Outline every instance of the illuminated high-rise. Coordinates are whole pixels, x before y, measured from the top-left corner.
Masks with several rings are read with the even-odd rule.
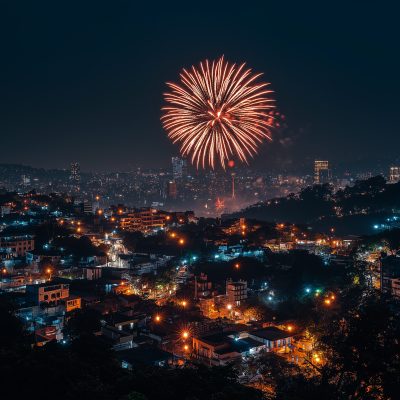
[[[71,186],[75,187],[79,185],[81,179],[80,172],[80,164],[78,163],[71,163],[71,173],[70,178],[71,182]]]
[[[188,176],[187,175],[187,160],[183,158],[175,157],[172,158],[173,172],[173,179],[177,179]]]
[[[177,185],[175,181],[169,181],[168,184],[168,197],[171,198],[176,199],[178,194]]]
[[[400,167],[391,167],[390,170],[390,182],[392,183],[396,183],[400,181]]]
[[[316,184],[320,184],[325,183],[329,180],[329,176],[328,161],[320,161],[316,160],[315,163],[315,172],[314,181]]]

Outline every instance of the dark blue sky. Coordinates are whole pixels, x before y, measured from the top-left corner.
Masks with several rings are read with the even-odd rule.
[[[170,166],[170,157],[178,154],[178,147],[171,144],[161,126],[160,119],[166,81],[178,81],[180,71],[207,58],[213,60],[224,54],[228,62],[245,63],[256,72],[264,72],[263,79],[271,83],[278,108],[287,117],[288,129],[275,137],[274,143],[265,145],[250,166],[263,166],[275,162],[285,165],[319,157],[326,158],[333,162],[398,153],[400,142],[399,104],[400,82],[399,23],[400,9],[397,2],[250,2],[149,2],[127,1],[11,1],[0,3],[1,50],[0,77],[1,108],[0,123],[1,146],[0,163],[19,163],[41,167],[68,168],[71,161],[80,161],[83,171],[112,171],[128,169],[129,164],[150,167]]]

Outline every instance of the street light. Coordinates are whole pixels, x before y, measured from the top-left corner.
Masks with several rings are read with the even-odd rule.
[[[185,307],[187,303],[185,302],[187,301],[183,301],[182,304],[184,307]]]
[[[239,268],[239,264],[236,264],[236,268]]]
[[[184,338],[187,338],[188,336],[188,332],[184,332],[183,335]]]
[[[230,311],[232,307],[232,305],[229,305],[227,307]]]

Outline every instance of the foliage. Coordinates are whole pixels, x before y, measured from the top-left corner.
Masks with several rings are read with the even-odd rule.
[[[253,280],[264,282],[270,273],[268,269],[266,269],[263,263],[254,258],[246,257],[239,257],[228,262],[224,261],[205,261],[197,263],[195,267],[196,275],[202,272],[208,276],[211,281],[222,281],[231,278],[235,281],[241,279],[250,282]]]
[[[85,307],[72,310],[66,317],[65,327],[63,332],[66,336],[71,338],[76,337],[83,333],[92,333],[100,331],[101,325],[100,321],[101,317],[101,312],[93,308],[89,307]]]
[[[316,341],[316,350],[322,352],[325,361],[319,365],[309,361],[310,373],[303,373],[278,382],[278,394],[277,399],[297,399],[310,398],[366,400],[380,399],[391,400],[397,398],[400,381],[400,344],[398,332],[400,320],[398,314],[394,311],[396,306],[386,295],[371,289],[355,286],[343,293],[339,300],[340,306],[335,308],[327,305],[320,301],[316,301],[317,311],[319,315],[319,322],[311,329]]]

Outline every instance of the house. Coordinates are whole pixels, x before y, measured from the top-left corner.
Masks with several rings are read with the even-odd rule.
[[[193,357],[201,361],[205,361],[217,365],[228,363],[239,357],[245,357],[251,354],[256,354],[262,349],[266,348],[265,344],[232,330],[226,330],[221,330],[208,332],[199,336],[193,337]]]
[[[27,251],[26,255],[26,259],[27,263],[32,264],[37,266],[42,260],[46,259],[50,262],[54,264],[58,264],[61,263],[61,253],[57,251],[53,250],[44,250],[36,249],[38,250]]]
[[[56,284],[53,282],[48,282],[40,284],[30,284],[26,285],[26,303],[32,303],[35,305],[39,305],[44,302],[54,302],[55,305],[59,304],[59,301],[69,297],[69,284]]]
[[[258,329],[248,332],[248,336],[253,339],[257,341],[265,344],[267,351],[276,351],[285,350],[286,346],[290,345],[292,343],[293,337],[289,331],[282,330],[276,327],[266,327],[264,328]]]
[[[241,302],[242,302],[247,299],[247,283],[246,281],[242,281],[234,282],[230,279],[226,281],[226,296],[227,294],[229,304],[233,305],[234,306],[240,306]]]
[[[116,355],[117,359],[120,361],[123,368],[132,369],[136,367],[146,367],[154,365],[162,367],[166,367],[172,363],[173,359],[173,354],[159,348],[148,343],[145,343],[135,347],[125,350],[119,351]]]

